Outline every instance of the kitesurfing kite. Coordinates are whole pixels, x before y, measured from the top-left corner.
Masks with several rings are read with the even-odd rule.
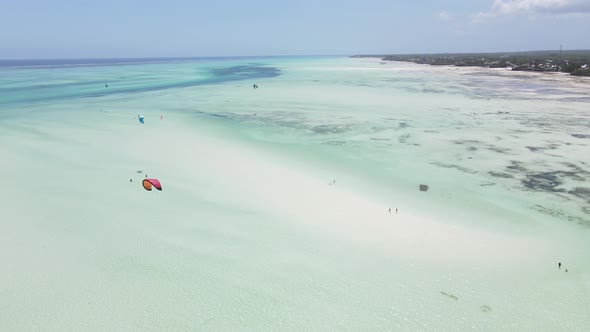
[[[138,118],[140,123],[144,123],[144,116],[142,115],[138,115]]]
[[[151,178],[147,178],[142,181],[143,188],[147,190],[148,191],[152,191],[152,187],[156,187],[155,188],[160,191],[162,190],[162,187],[159,181],[159,180]]]

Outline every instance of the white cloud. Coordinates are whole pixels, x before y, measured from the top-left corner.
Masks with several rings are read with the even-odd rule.
[[[445,11],[442,11],[438,13],[437,16],[441,21],[447,21],[447,22],[452,20],[453,19],[452,15]]]
[[[492,13],[486,12],[479,12],[471,15],[471,21],[474,23],[480,23],[484,21],[488,18],[494,16]]]
[[[472,33],[466,29],[465,30],[464,24],[464,16],[456,16],[444,10],[439,12],[435,15],[437,19],[445,23],[445,30],[453,35],[458,36],[464,36],[469,35]]]
[[[562,15],[566,14],[569,15],[571,14],[578,15],[590,14],[590,0],[494,0],[492,7],[488,12],[480,12],[472,15],[472,20],[475,22],[480,22],[491,17],[503,15],[528,14]]]

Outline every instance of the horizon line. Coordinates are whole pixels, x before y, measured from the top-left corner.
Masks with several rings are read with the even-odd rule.
[[[159,60],[181,60],[204,59],[237,58],[254,58],[277,57],[328,57],[332,56],[336,57],[345,56],[347,57],[362,56],[370,57],[375,56],[402,55],[426,55],[449,54],[491,54],[514,53],[541,52],[559,52],[559,49],[544,49],[542,50],[510,51],[497,51],[485,52],[481,51],[477,52],[422,52],[376,53],[337,54],[327,54],[271,55],[224,55],[202,56],[157,56],[153,57],[147,56],[131,57],[127,56],[119,57],[75,57],[53,58],[0,58],[0,61],[27,61],[58,60],[115,60],[128,59],[139,60],[144,59]],[[590,51],[590,49],[572,49],[568,50],[561,50],[562,52],[585,51]]]
[[[127,56],[119,57],[82,57],[46,58],[0,58],[0,61],[30,61],[53,60],[112,60],[131,59],[135,60],[144,59],[162,59],[169,60],[176,59],[180,60],[187,59],[187,60],[194,59],[236,58],[252,58],[275,57],[318,57],[341,56],[352,56],[348,54],[309,54],[307,55],[226,55],[204,56],[158,56],[152,57],[148,56],[132,57]]]

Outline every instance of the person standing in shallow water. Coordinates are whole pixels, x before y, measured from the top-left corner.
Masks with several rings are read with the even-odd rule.
[[[397,215],[398,213],[398,209],[397,207],[395,211],[396,213]]]
[[[391,208],[389,208],[389,213],[391,213]]]
[[[561,264],[562,266],[561,262],[558,262],[558,268],[561,269]]]

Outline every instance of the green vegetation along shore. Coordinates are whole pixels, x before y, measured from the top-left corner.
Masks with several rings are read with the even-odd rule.
[[[510,68],[517,71],[563,72],[578,76],[590,76],[590,50],[575,50],[561,51],[558,50],[554,51],[541,51],[498,53],[461,53],[419,54],[377,55],[356,55],[352,57],[378,57],[385,61],[401,61],[412,62],[420,64],[466,66],[471,66],[495,68]]]

